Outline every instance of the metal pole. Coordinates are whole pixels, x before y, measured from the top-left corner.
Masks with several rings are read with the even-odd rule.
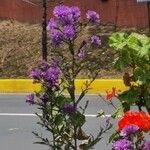
[[[119,0],[116,0],[116,13],[115,20],[114,31],[116,31],[117,27],[118,20],[119,10]]]
[[[148,15],[148,20],[149,30],[150,32],[150,1],[147,2]]]
[[[42,0],[42,59],[46,61],[47,61],[47,29],[46,31],[47,25],[47,4],[46,0]]]

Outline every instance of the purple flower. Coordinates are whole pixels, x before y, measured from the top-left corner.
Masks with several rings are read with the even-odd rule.
[[[101,41],[99,36],[95,35],[93,35],[90,40],[91,40],[91,44],[95,45],[96,46],[100,46],[101,45]]]
[[[65,104],[62,108],[63,112],[68,114],[69,115],[73,115],[76,111],[76,107],[72,104]]]
[[[50,67],[45,73],[43,76],[43,79],[48,83],[53,86],[57,86],[58,84],[58,80],[60,72],[59,68],[57,67]]]
[[[125,137],[131,134],[134,134],[138,132],[139,131],[139,127],[135,125],[129,125],[125,127],[121,130],[120,135],[121,136]]]
[[[58,19],[62,25],[63,26],[69,25],[73,25],[75,23],[79,21],[80,15],[80,11],[78,7],[70,7],[62,5],[57,6],[55,7],[53,12],[54,16],[58,18]]]
[[[68,25],[64,27],[64,36],[67,40],[68,39],[72,40],[75,36],[76,32],[74,27],[72,25]]]
[[[63,35],[61,31],[57,30],[53,30],[51,33],[51,38],[50,42],[52,46],[58,46],[62,43],[63,37]]]
[[[60,5],[55,7],[53,12],[54,16],[56,16],[59,20],[63,26],[70,24],[73,24],[73,16],[71,12],[69,7],[68,6]]]
[[[80,50],[78,54],[78,57],[83,58],[84,58],[86,54],[85,55],[85,50],[81,49]]]
[[[54,16],[58,18],[64,17],[69,11],[69,7],[64,5],[58,5],[60,6],[56,6],[53,11]]]
[[[41,99],[43,103],[46,103],[48,99],[45,93],[41,94],[39,98]]]
[[[74,6],[70,8],[71,12],[73,16],[74,23],[78,22],[80,18],[80,13],[81,15],[80,9],[77,7]]]
[[[57,28],[58,22],[56,19],[52,18],[51,18],[48,24],[47,29],[48,31],[52,31],[50,30]]]
[[[41,72],[42,71],[44,72],[48,70],[49,66],[48,62],[44,60],[43,60],[40,65]]]
[[[91,11],[89,10],[86,14],[88,21],[93,24],[99,24],[100,23],[100,19],[99,14],[98,15],[95,11]]]
[[[27,95],[26,100],[26,102],[32,105],[35,103],[34,100],[34,95],[35,97],[34,93],[30,93],[32,94]]]
[[[32,70],[29,76],[29,77],[33,79],[38,80],[41,78],[41,70],[37,68],[36,68]]]
[[[141,150],[150,150],[150,141],[148,141],[144,142],[145,143],[141,146]]]
[[[122,140],[114,141],[112,144],[113,150],[133,150],[133,143],[130,141],[126,139],[120,139]]]

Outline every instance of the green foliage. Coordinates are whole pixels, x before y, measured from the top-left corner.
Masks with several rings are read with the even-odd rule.
[[[116,69],[122,69],[130,65],[134,65],[136,63],[137,66],[141,66],[146,63],[150,65],[150,38],[146,37],[145,35],[141,35],[136,33],[133,33],[129,35],[124,33],[114,33],[110,38],[109,43],[110,47],[114,48],[115,49],[119,52],[119,56],[117,59],[117,60],[114,65]]]
[[[82,127],[86,121],[85,116],[79,112],[78,112],[73,116],[72,120],[74,124],[78,127]]]
[[[133,88],[128,89],[130,90],[125,91],[118,95],[118,98],[123,102],[125,102],[131,105],[135,103],[135,101],[136,103],[139,98],[140,94],[140,93],[137,89]]]
[[[114,62],[114,68],[120,70],[121,70],[129,65],[131,61],[130,55],[128,51],[124,50],[120,51],[122,52],[118,52],[120,53],[120,57],[116,58]]]
[[[111,143],[114,139],[118,139],[119,138],[118,133],[119,132],[116,131],[112,132],[112,133],[109,138],[109,141],[107,142]]]
[[[133,72],[128,73],[130,76],[127,78],[124,77],[124,81],[125,83],[129,83],[128,85],[130,86],[128,90],[121,93],[118,96],[121,102],[124,102],[130,105],[135,104],[139,107],[139,110],[141,110],[141,107],[144,106],[146,107],[149,113],[150,113],[150,103],[149,105],[150,97],[150,87],[150,38],[145,35],[143,35],[136,33],[127,34],[125,33],[115,33],[110,37],[109,42],[110,47],[114,48],[118,53],[118,57],[115,59],[114,64],[114,68],[120,70],[122,70],[126,68],[126,67],[130,67],[132,71]],[[135,82],[136,86],[131,83],[131,82]]]

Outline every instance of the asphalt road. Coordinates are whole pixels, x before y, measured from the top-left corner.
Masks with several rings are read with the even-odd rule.
[[[26,95],[24,94],[1,94],[0,97],[0,150],[47,150],[49,149],[45,146],[41,145],[33,144],[36,140],[33,134],[32,135],[32,131],[36,131],[43,134],[45,137],[48,133],[44,131],[43,130],[40,126],[36,125],[37,120],[39,119],[35,116],[33,114],[38,111],[35,106],[29,106],[26,102],[25,104],[25,99]],[[87,118],[86,116],[87,122],[85,126],[84,125],[84,130],[89,134],[97,135],[96,134],[100,125],[104,127],[106,119],[104,118],[95,118],[96,113],[101,110],[105,111],[108,115],[115,110],[112,107],[107,105],[100,97],[96,96],[87,96],[82,100],[81,105],[85,104],[86,100],[89,100],[89,106],[86,112]],[[95,146],[95,150],[109,150],[111,149],[111,145],[107,145],[108,139],[108,135],[111,133],[106,133],[108,134],[105,134],[103,139]],[[116,105],[118,105],[117,100],[113,100],[116,101]]]

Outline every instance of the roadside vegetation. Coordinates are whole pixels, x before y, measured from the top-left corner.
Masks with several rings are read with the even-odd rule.
[[[0,23],[0,78],[28,78],[29,73],[31,69],[31,68],[35,67],[41,58],[41,29],[40,24],[34,24],[20,23],[16,21],[12,20],[1,20]],[[98,29],[90,28],[90,29],[86,28],[83,35],[80,37],[83,39],[89,35],[93,33],[96,33],[100,35],[102,39],[102,48],[106,50],[105,51],[104,53],[99,53],[99,56],[95,56],[97,57],[101,57],[101,62],[98,63],[104,64],[99,66],[102,68],[98,77],[101,78],[122,78],[123,71],[115,71],[112,67],[112,62],[116,56],[116,52],[111,48],[108,47],[108,36],[110,36],[114,31],[114,26],[111,24],[102,24]],[[117,28],[116,31],[131,32],[137,32],[136,28]],[[85,78],[87,77],[87,73],[86,71],[79,73],[78,77]],[[143,33],[147,35],[148,34],[148,30],[146,29],[144,30],[138,30],[138,34],[139,33]],[[51,55],[47,58],[50,59]]]

